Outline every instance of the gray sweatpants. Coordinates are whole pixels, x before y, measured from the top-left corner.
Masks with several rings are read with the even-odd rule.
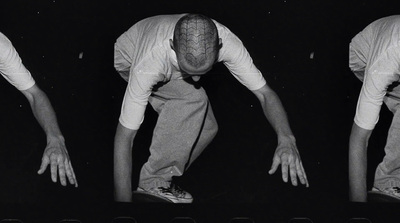
[[[388,132],[387,141],[385,147],[385,155],[383,160],[378,166],[375,173],[374,187],[382,190],[389,187],[400,187],[400,99],[396,97],[387,96],[383,99],[389,110],[394,114],[390,128]]]
[[[215,136],[218,130],[218,126],[205,91],[203,88],[197,88],[183,80],[172,80],[154,90],[148,101],[159,115],[153,134],[152,142],[150,148],[150,156],[147,162],[143,166],[140,173],[139,187],[146,189],[162,186],[169,186],[173,176],[180,176],[201,153],[212,140]],[[131,64],[128,60],[129,54],[118,42],[115,45],[114,66],[124,80],[128,81],[129,73]]]
[[[172,80],[159,88],[149,97],[149,102],[159,115],[153,134],[152,142],[150,148],[150,156],[147,162],[143,166],[140,173],[139,187],[146,189],[161,186],[169,186],[173,176],[180,176],[200,154],[212,140],[218,131],[218,126],[216,121],[207,96],[203,88],[196,89],[194,86],[182,80]]]

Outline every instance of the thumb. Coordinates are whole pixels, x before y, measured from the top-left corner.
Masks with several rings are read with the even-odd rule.
[[[37,173],[40,174],[44,173],[47,168],[47,167],[50,162],[49,158],[47,157],[49,156],[44,155],[42,159],[42,162],[40,168]]]
[[[271,168],[268,173],[271,175],[275,173],[280,163],[280,161],[279,157],[275,155],[273,159],[273,162]]]

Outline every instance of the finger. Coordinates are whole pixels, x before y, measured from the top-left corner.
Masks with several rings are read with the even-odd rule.
[[[78,187],[78,182],[76,176],[74,172],[73,166],[72,166],[71,162],[69,162],[70,166],[74,181],[75,181],[75,187]]]
[[[309,184],[307,176],[302,163],[300,161],[300,165],[305,179],[306,183],[306,187],[309,187]]]
[[[269,173],[270,175],[275,173],[280,163],[280,160],[278,156],[276,155],[274,155],[273,161],[270,171],[269,169]]]
[[[284,182],[288,182],[288,159],[286,154],[283,154],[281,160],[282,158],[281,164],[282,174],[282,178]]]
[[[47,155],[43,155],[43,156],[40,168],[38,171],[38,174],[43,174],[47,168],[47,167],[50,162],[50,161]]]
[[[65,162],[65,164],[66,174],[70,183],[71,184],[75,184],[75,183],[72,172],[70,165],[70,161],[66,159]]]
[[[296,161],[296,169],[298,177],[300,180],[301,184],[304,184],[302,185],[306,184],[306,179],[305,179],[303,171],[300,164],[301,164],[301,162],[298,158]]]
[[[51,177],[53,182],[56,183],[57,181],[57,159],[55,155],[51,155],[50,162],[51,160]]]
[[[301,161],[302,160],[300,160],[297,165],[297,174],[299,177],[302,185],[303,184],[306,185],[307,188],[309,186],[308,183],[306,172],[304,170],[303,165]]]
[[[68,185],[66,183],[65,171],[64,158],[62,155],[59,155],[57,161],[58,165],[58,169],[60,181],[63,186],[64,186]]]
[[[297,178],[295,163],[294,158],[289,158],[289,163],[290,173],[291,181],[293,186],[297,186],[298,185]]]

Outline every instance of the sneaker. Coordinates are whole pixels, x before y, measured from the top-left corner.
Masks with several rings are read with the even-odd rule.
[[[185,191],[178,186],[173,184],[172,184],[168,187],[159,187],[147,189],[145,189],[138,187],[137,190],[138,191],[150,193],[156,196],[159,196],[167,199],[174,203],[191,203],[193,202],[193,198],[191,194]]]
[[[390,196],[394,197],[398,199],[400,199],[400,187],[391,187],[383,189],[383,190],[373,187],[372,190],[373,191],[378,192],[382,192]]]

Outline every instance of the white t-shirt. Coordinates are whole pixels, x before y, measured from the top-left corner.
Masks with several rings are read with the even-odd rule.
[[[383,100],[388,91],[388,87],[394,82],[399,82],[400,66],[400,16],[395,15],[379,19],[370,24],[353,38],[350,44],[350,49],[349,64],[350,68],[363,83],[358,100],[354,122],[360,127],[369,130],[373,130],[379,119],[379,114]]]
[[[29,71],[25,67],[22,63],[21,59],[9,39],[5,35],[0,32],[0,73],[5,79],[19,90],[24,90],[28,89],[33,86],[35,82]]]
[[[121,55],[120,59],[128,62],[121,66],[121,61],[116,56],[116,70],[124,72],[129,71],[129,76],[125,78],[128,82],[119,120],[124,127],[131,129],[138,129],[144,117],[145,108],[148,102],[148,98],[152,91],[152,87],[159,82],[166,82],[176,79],[182,79],[182,75],[179,69],[175,52],[171,49],[169,40],[173,38],[174,27],[177,22],[184,14],[178,15],[163,15],[151,17],[140,21],[134,25],[127,31],[118,38],[115,47]],[[223,62],[230,72],[237,80],[251,90],[257,90],[264,86],[266,82],[260,71],[254,65],[252,59],[244,46],[238,37],[233,34],[230,30],[218,22],[214,21],[217,27],[219,36],[222,40],[222,47],[219,52],[218,62]]]

